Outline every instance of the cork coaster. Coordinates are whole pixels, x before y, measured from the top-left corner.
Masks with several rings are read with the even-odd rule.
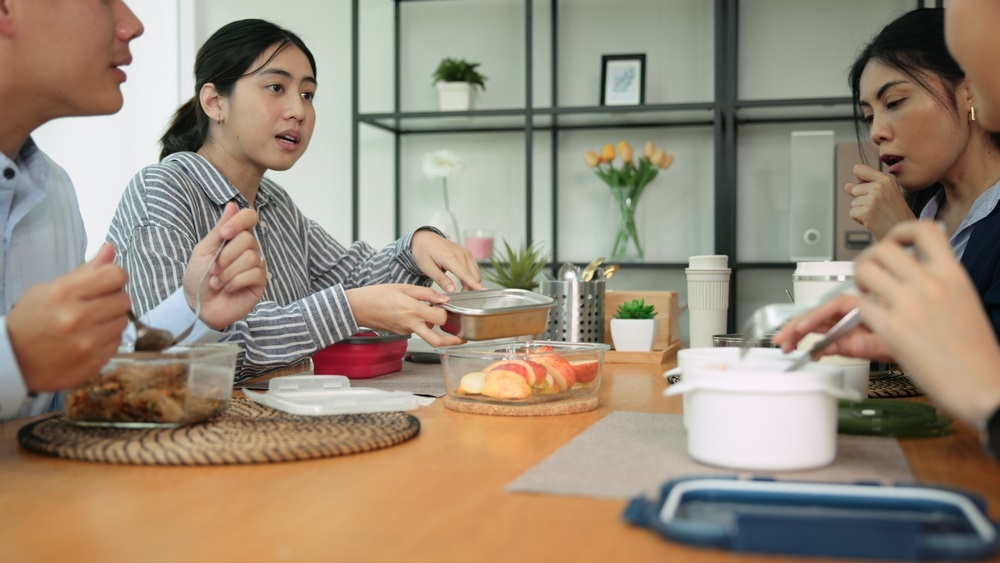
[[[498,416],[544,416],[573,414],[591,411],[598,407],[599,401],[597,395],[589,395],[544,403],[525,405],[509,404],[511,405],[483,403],[459,400],[451,397],[445,397],[443,401],[444,407],[457,412]]]

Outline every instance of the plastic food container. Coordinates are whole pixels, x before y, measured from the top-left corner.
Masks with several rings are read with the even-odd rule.
[[[681,382],[667,387],[665,395],[685,394],[688,454],[695,460],[711,465],[735,469],[781,471],[808,469],[829,464],[835,458],[838,417],[838,398],[857,398],[853,391],[844,388],[842,372],[834,367],[812,362],[793,372],[784,371],[788,362],[762,361],[741,362],[737,360],[702,363],[684,367]]]
[[[187,347],[174,347],[162,352],[135,352],[116,355],[102,368],[100,374],[78,387],[65,391],[65,416],[69,421],[82,425],[143,428],[150,427],[175,427],[209,419],[224,411],[231,397],[237,355],[240,349],[237,344],[205,344]]]
[[[487,340],[523,336],[533,336],[541,334],[546,330],[549,310],[556,304],[551,297],[528,291],[517,289],[495,289],[457,293],[449,295],[449,302],[440,306],[448,312],[446,323],[441,327],[444,331],[468,340]]]
[[[465,401],[499,404],[536,404],[593,394],[599,387],[603,371],[603,355],[611,346],[599,343],[572,343],[548,341],[509,341],[464,345],[440,349],[447,393],[452,398]]]
[[[356,379],[370,378],[400,371],[402,367],[402,360],[406,351],[409,334],[380,333],[369,329],[362,329],[351,337],[316,352],[312,357],[314,373],[320,375],[341,375]]]
[[[984,559],[1000,550],[1000,537],[996,523],[990,521],[988,506],[982,498],[963,491],[924,485],[876,485],[870,482],[855,484],[689,477],[670,481],[663,485],[658,498],[633,498],[622,515],[627,523],[651,529],[668,540],[705,548],[784,556],[801,555],[871,560],[932,560],[947,561]]]

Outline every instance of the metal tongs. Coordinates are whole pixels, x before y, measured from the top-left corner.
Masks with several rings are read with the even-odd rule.
[[[795,316],[815,308],[849,291],[855,291],[856,287],[853,280],[848,280],[829,291],[814,303],[806,304],[774,304],[762,306],[755,310],[744,327],[739,355],[741,359],[761,340],[771,334]],[[819,340],[812,345],[807,353],[789,365],[788,371],[798,369],[814,355],[826,347],[846,332],[860,324],[859,308],[855,308],[846,315]]]
[[[856,292],[857,289],[853,279],[842,283],[825,294],[814,303],[808,305],[782,304],[765,305],[757,309],[749,319],[742,333],[743,339],[740,349],[739,358],[743,359],[750,349],[759,341],[779,328],[795,316],[820,306],[846,292]],[[787,366],[786,371],[792,371],[801,367],[815,355],[861,323],[860,309],[856,307],[844,316],[807,350],[806,353]],[[909,247],[906,252],[915,254],[915,248]]]

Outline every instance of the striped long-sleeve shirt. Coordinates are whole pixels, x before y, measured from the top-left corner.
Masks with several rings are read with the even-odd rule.
[[[273,181],[263,177],[255,201],[259,224],[253,229],[270,274],[261,302],[243,319],[228,327],[226,340],[239,343],[243,349],[238,358],[237,379],[245,379],[304,360],[318,350],[352,335],[358,330],[346,297],[346,289],[381,283],[403,283],[429,285],[430,280],[422,275],[409,250],[412,233],[377,252],[362,241],[345,248],[297,208],[287,193]],[[129,273],[127,290],[139,315],[154,307],[182,285],[185,267],[195,245],[214,228],[229,200],[244,208],[250,207],[247,201],[217,169],[196,153],[178,153],[140,171],[127,186],[109,229],[108,239],[117,249],[116,261]]]

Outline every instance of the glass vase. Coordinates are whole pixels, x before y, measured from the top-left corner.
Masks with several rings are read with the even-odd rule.
[[[438,229],[450,240],[458,244],[462,243],[460,236],[459,226],[455,217],[449,210],[438,210],[432,216],[428,225]]]
[[[638,207],[638,201],[628,196],[626,188],[618,187],[612,187],[612,196],[618,210],[617,224],[615,229],[611,255],[616,261],[641,261],[644,256],[642,245],[640,241],[636,220],[636,214]]]

